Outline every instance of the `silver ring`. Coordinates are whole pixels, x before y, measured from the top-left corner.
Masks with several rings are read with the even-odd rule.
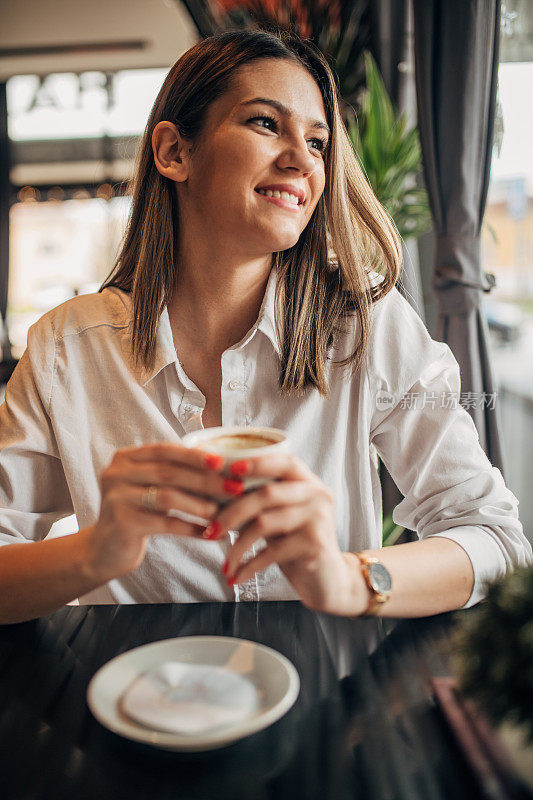
[[[141,504],[144,509],[150,512],[157,511],[156,500],[157,488],[153,486],[149,486],[148,488],[144,490],[141,499]]]

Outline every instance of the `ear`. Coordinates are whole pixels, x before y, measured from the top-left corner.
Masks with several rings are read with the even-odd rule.
[[[177,182],[183,182],[189,177],[189,156],[192,144],[184,139],[178,131],[176,125],[168,121],[161,121],[155,126],[152,136],[152,147],[155,165],[160,174]]]

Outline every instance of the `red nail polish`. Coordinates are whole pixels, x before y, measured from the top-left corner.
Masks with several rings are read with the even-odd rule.
[[[220,523],[214,519],[208,527],[206,527],[202,534],[203,538],[211,540],[211,539],[215,539],[219,537],[222,531],[222,527]]]
[[[227,575],[228,570],[228,566],[229,566],[227,561],[225,561],[222,567],[222,573],[223,575]]]
[[[236,585],[237,582],[235,578],[236,577],[230,576],[227,578],[227,582],[228,586],[232,586]]]
[[[218,470],[222,467],[224,463],[224,459],[221,455],[215,454],[206,454],[204,461],[206,468],[213,470]]]
[[[228,467],[231,473],[237,476],[242,476],[248,473],[250,466],[249,462],[245,460],[240,460],[242,461],[237,461],[233,463]]]
[[[224,490],[227,494],[234,495],[242,495],[244,491],[244,485],[241,481],[237,481],[229,479],[224,481]]]

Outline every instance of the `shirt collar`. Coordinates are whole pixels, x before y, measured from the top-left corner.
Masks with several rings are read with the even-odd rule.
[[[177,363],[177,356],[174,344],[172,331],[167,307],[165,307],[160,317],[157,329],[155,355],[152,367],[148,369],[141,365],[138,370],[138,378],[143,387],[157,376],[167,365]],[[279,357],[280,351],[276,334],[274,316],[275,296],[277,281],[277,276],[274,268],[272,267],[267,283],[260,311],[256,322],[240,342],[234,345],[231,349],[241,349],[252,339],[258,329],[269,339]]]
[[[142,385],[144,386],[156,377],[168,364],[173,364],[178,360],[174,343],[167,306],[163,310],[159,320],[156,337],[156,343],[154,359],[151,367],[147,368],[142,365],[139,368],[139,379]]]
[[[114,286],[108,287],[103,291],[113,293],[122,303],[120,318],[127,332],[123,347],[130,357],[130,367],[137,380],[143,387],[151,380],[166,366],[171,363],[175,363],[177,359],[167,307],[165,307],[158,322],[154,360],[152,368],[146,368],[142,362],[137,365],[131,354],[131,339],[133,328],[133,305],[131,293]]]

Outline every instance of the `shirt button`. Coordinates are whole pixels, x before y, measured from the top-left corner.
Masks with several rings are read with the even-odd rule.
[[[228,385],[228,386],[230,390],[235,390],[244,389],[247,387],[243,383],[237,380],[231,380]]]
[[[186,404],[187,405],[182,405],[179,411],[179,415],[180,417],[188,419],[194,415],[200,412],[200,409],[194,406]]]

